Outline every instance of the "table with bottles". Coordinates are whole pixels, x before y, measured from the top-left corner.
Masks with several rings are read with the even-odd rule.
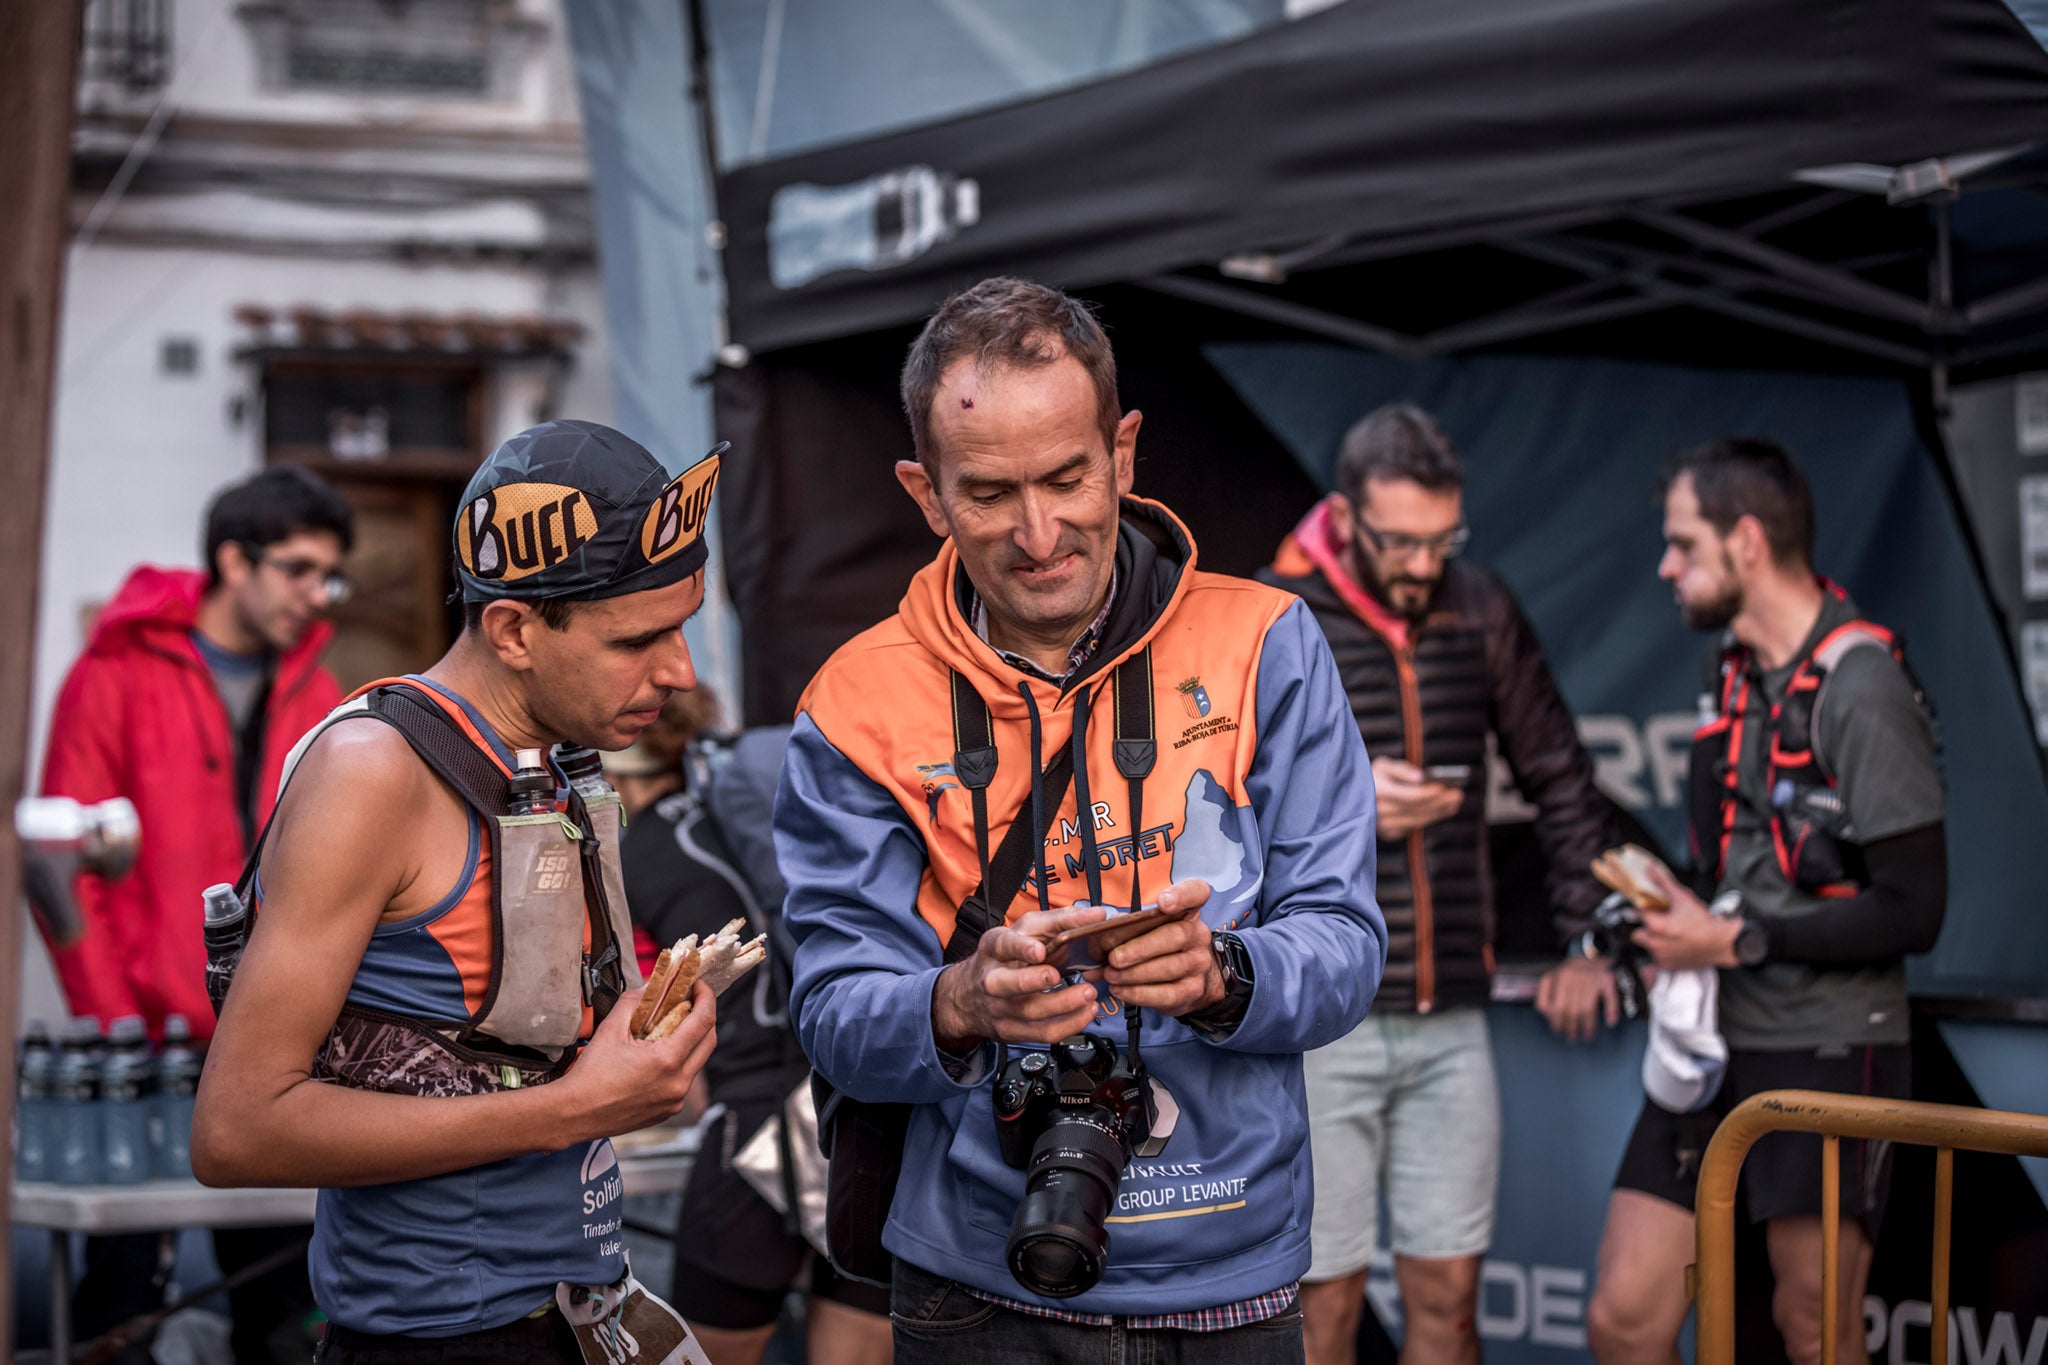
[[[70,1359],[71,1244],[74,1236],[146,1232],[188,1227],[245,1227],[311,1223],[318,1194],[314,1189],[219,1189],[202,1186],[191,1175],[189,1140],[193,1107],[203,1056],[184,1017],[167,1018],[162,1043],[153,1047],[139,1017],[117,1018],[103,1035],[92,1017],[71,1019],[56,1039],[42,1021],[31,1020],[24,1030],[18,1064],[11,1222],[52,1233],[51,1316],[53,1358]],[[668,1128],[629,1135],[617,1141],[624,1192],[628,1197],[678,1191],[686,1180],[697,1136],[692,1130]]]

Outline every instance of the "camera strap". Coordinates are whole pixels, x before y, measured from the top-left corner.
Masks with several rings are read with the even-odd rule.
[[[993,723],[985,701],[956,669],[951,674],[951,704],[956,743],[953,770],[972,800],[977,853],[982,867],[981,882],[960,907],[955,926],[944,950],[947,965],[972,957],[983,935],[1006,918],[1005,910],[1023,886],[1041,836],[1030,819],[1028,798],[1015,814],[994,856],[990,856],[987,790],[997,770],[998,754],[993,741]],[[1073,776],[1072,753],[1064,745],[1043,770],[1042,781],[1054,810],[1063,799]]]
[[[951,708],[955,737],[954,772],[973,802],[976,846],[982,869],[981,883],[963,904],[944,955],[948,964],[971,957],[983,934],[1005,920],[1007,907],[1023,886],[1043,834],[1021,807],[992,856],[989,851],[988,790],[997,769],[998,757],[993,738],[993,723],[985,701],[961,672],[951,672]],[[1112,673],[1115,763],[1128,784],[1131,826],[1135,837],[1141,834],[1142,782],[1156,764],[1151,656],[1148,645],[1118,664]],[[1072,745],[1062,745],[1041,774],[1048,809],[1057,811],[1075,774]],[[1137,859],[1134,855],[1130,908],[1135,911],[1142,903]]]

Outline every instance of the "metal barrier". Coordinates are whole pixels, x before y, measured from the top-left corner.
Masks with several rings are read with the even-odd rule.
[[[1734,1365],[1735,1237],[1734,1210],[1740,1166],[1756,1140],[1773,1131],[1812,1133],[1823,1138],[1823,1201],[1822,1362],[1835,1365],[1838,1333],[1839,1139],[1847,1137],[1936,1147],[1932,1305],[1932,1365],[1948,1365],[1949,1262],[1954,1150],[2048,1157],[2048,1116],[1801,1090],[1781,1090],[1758,1094],[1740,1104],[1718,1125],[1702,1161],[1696,1204],[1696,1264],[1690,1270],[1696,1294],[1698,1365]]]

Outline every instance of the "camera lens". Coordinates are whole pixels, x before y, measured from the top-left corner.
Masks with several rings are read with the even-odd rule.
[[[1047,1298],[1066,1298],[1085,1292],[1101,1279],[1109,1241],[1104,1222],[1127,1155],[1121,1137],[1104,1127],[1100,1119],[1083,1114],[1058,1118],[1047,1127],[1034,1146],[1027,1174],[1025,1197],[1016,1209],[1005,1254],[1014,1278],[1025,1288]]]

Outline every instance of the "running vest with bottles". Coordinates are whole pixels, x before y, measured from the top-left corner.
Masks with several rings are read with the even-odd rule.
[[[285,781],[313,739],[329,726],[364,715],[391,723],[468,806],[468,848],[463,873],[435,906],[374,929],[334,1029],[314,1060],[315,1079],[389,1093],[450,1097],[541,1084],[561,1076],[620,992],[638,985],[618,861],[619,803],[614,793],[585,796],[567,787],[554,814],[508,815],[512,752],[467,701],[428,678],[382,680],[360,690],[303,739],[286,762]],[[551,1302],[556,1282],[607,1284],[623,1273],[619,1170],[609,1141],[599,1140],[423,1179],[319,1192],[309,1266],[316,1299],[329,1318],[361,1332],[446,1336],[502,1325]]]
[[[1712,664],[1701,698],[1701,722],[1694,735],[1688,773],[1689,831],[1699,890],[1709,896],[1724,873],[1742,799],[1739,777],[1746,726],[1765,723],[1763,789],[1769,801],[1767,823],[1779,870],[1789,884],[1821,898],[1852,898],[1868,884],[1868,869],[1835,777],[1819,747],[1820,715],[1827,680],[1846,655],[1857,648],[1882,648],[1905,674],[1924,712],[1928,704],[1895,633],[1859,617],[1834,626],[1794,663],[1782,697],[1761,714],[1757,703],[1765,694],[1751,650],[1728,639]],[[1822,587],[1841,600],[1841,589],[1823,579]]]

